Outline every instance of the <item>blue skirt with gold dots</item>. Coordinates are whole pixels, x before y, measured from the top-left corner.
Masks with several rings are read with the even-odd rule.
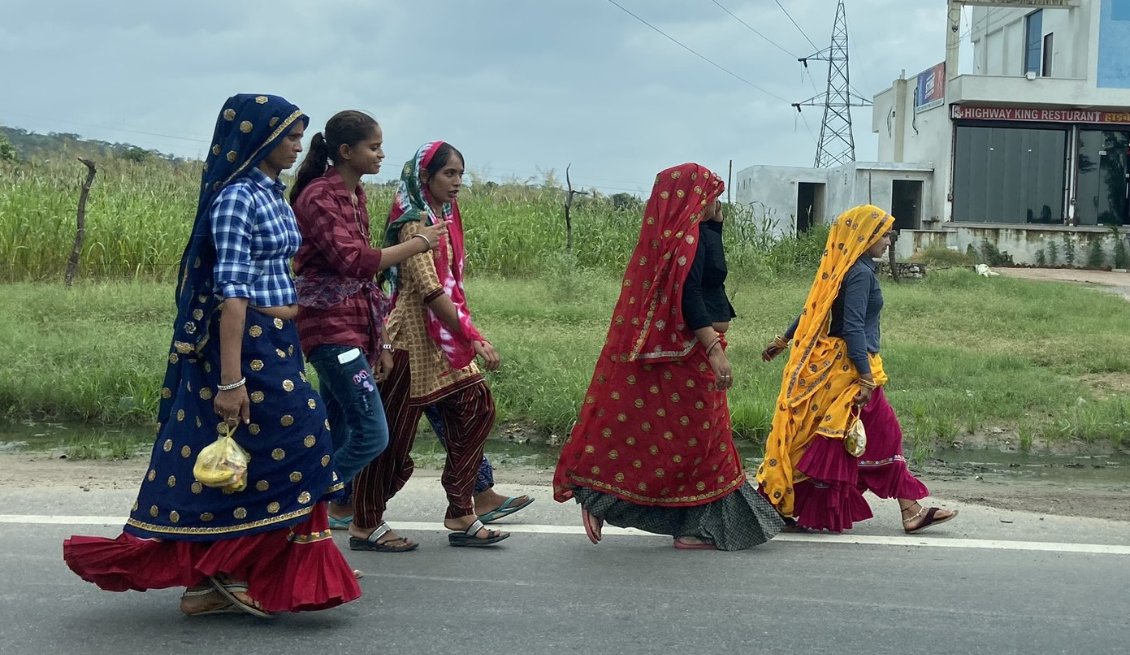
[[[192,471],[198,452],[226,432],[226,427],[213,408],[213,396],[220,376],[219,310],[208,321],[209,336],[200,352],[190,348],[170,353],[171,364],[182,367],[178,386],[161,390],[164,401],[172,402],[167,419],[160,425],[148,468],[124,531],[137,537],[192,541],[212,541],[280,529],[306,520],[316,503],[339,494],[343,486],[333,467],[331,438],[321,398],[307,381],[295,323],[274,318],[248,308],[242,347],[242,369],[250,402],[250,424],[240,424],[233,437],[250,455],[246,489],[238,492],[206,487],[195,480]]]

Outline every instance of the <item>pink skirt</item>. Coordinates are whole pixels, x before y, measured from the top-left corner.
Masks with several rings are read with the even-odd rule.
[[[861,411],[860,417],[867,432],[867,446],[862,456],[856,459],[846,451],[841,440],[816,436],[797,465],[797,470],[809,478],[794,487],[795,498],[794,511],[798,526],[809,529],[841,532],[851,528],[854,523],[868,519],[873,516],[862,492],[870,491],[880,498],[921,499],[928,495],[927,487],[910,472],[902,451],[902,432],[896,416],[880,387],[873,393],[871,401]]]
[[[205,584],[209,577],[220,575],[247,583],[249,595],[268,612],[293,612],[326,609],[359,598],[361,591],[351,568],[331,537],[324,503],[318,503],[305,521],[286,528],[211,542],[144,539],[125,533],[114,539],[76,535],[64,541],[63,554],[66,564],[83,579],[109,591],[143,590],[176,587],[195,587]]]

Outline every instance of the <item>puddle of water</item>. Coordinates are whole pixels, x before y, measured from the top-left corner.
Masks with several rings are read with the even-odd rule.
[[[80,450],[87,458],[100,451],[105,458],[110,453],[132,452],[134,456],[145,456],[152,445],[154,436],[151,430],[139,426],[110,428],[82,423],[29,421],[0,421],[0,453],[13,452],[40,452]],[[486,451],[492,462],[499,467],[553,468],[557,458],[557,449],[539,444],[519,443],[503,438],[488,441]],[[426,423],[422,422],[412,453],[414,459],[422,468],[442,468],[446,455]]]
[[[115,445],[121,449],[143,451],[153,444],[153,430],[137,426],[119,427],[93,426],[84,423],[23,420],[0,422],[0,452],[19,452],[23,451],[38,452],[64,449],[79,444],[91,446],[104,446]]]
[[[992,450],[964,451],[951,450],[939,452],[926,463],[925,470],[931,474],[955,477],[1007,482],[1017,481],[1056,484],[1081,484],[1130,489],[1130,455],[1118,454],[1073,455],[1005,453]]]

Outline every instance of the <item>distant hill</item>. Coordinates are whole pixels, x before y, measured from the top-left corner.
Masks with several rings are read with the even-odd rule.
[[[54,132],[42,134],[0,125],[0,159],[6,151],[10,158],[13,151],[15,158],[25,161],[42,161],[60,157],[88,157],[94,159],[117,158],[140,162],[155,159],[173,162],[181,162],[189,160],[153,150],[146,149],[127,143],[111,143],[98,140],[84,139],[79,134]],[[11,145],[10,149],[3,148],[5,141]]]

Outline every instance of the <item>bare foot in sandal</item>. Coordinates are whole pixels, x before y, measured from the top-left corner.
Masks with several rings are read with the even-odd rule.
[[[234,581],[225,576],[216,576],[208,580],[218,594],[230,602],[236,609],[260,618],[272,618],[271,614],[262,608],[260,604],[249,595],[247,583]]]
[[[209,585],[186,589],[180,600],[180,611],[187,616],[201,616],[217,614],[238,613],[242,611]]]
[[[462,546],[477,547],[493,545],[508,538],[511,534],[486,528],[476,515],[472,514],[458,518],[449,518],[444,520],[444,526],[453,533],[448,535],[450,546]]]
[[[349,544],[350,550],[377,552],[408,552],[416,549],[419,544],[394,532],[387,522],[383,522],[371,531],[351,525],[349,529],[350,537]]]
[[[901,507],[903,530],[909,534],[916,533],[929,527],[943,523],[956,517],[957,511],[946,510],[936,507],[925,508],[919,503],[915,501],[908,505]]]

